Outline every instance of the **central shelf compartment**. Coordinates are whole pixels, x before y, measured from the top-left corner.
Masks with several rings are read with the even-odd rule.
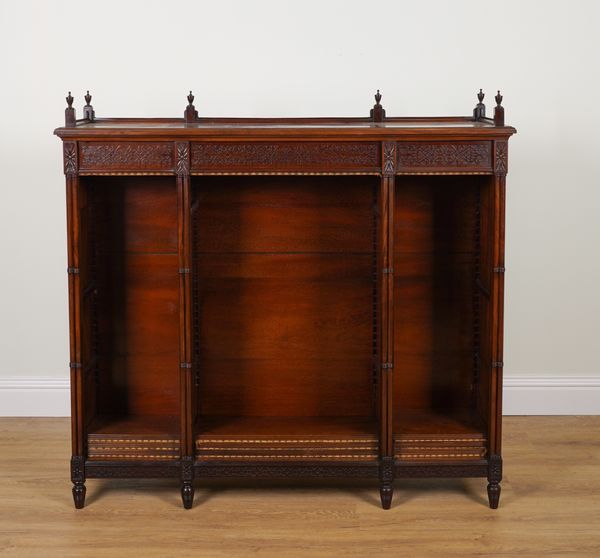
[[[375,209],[379,184],[378,177],[348,176],[232,176],[228,177],[192,177],[194,360],[197,389],[196,452],[200,458],[330,458],[357,455],[357,459],[377,458],[376,317],[374,313],[376,234]],[[260,440],[274,440],[267,454],[260,449]]]

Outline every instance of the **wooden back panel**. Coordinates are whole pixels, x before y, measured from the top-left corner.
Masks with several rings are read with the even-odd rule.
[[[197,314],[199,413],[203,415],[273,416],[370,416],[374,412],[373,389],[373,236],[373,195],[379,179],[370,177],[266,177],[205,177],[193,179],[194,201],[194,271],[198,276],[194,295]]]
[[[175,180],[169,177],[105,177],[96,179],[86,179],[95,185],[98,261],[99,321],[98,326],[100,398],[99,414],[136,415],[177,415],[179,411],[179,366],[178,343],[179,295],[177,249],[177,200]]]

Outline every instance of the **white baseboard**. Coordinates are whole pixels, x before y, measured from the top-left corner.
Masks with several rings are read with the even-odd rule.
[[[600,415],[600,376],[585,377],[563,376],[511,376],[504,379],[504,415]],[[0,378],[0,416],[55,417],[65,417],[70,415],[69,379],[31,378],[14,377],[16,378]]]
[[[573,376],[504,376],[503,411],[505,415],[600,415],[600,376],[579,377]]]
[[[40,377],[15,377],[11,378],[0,378],[0,416],[27,417],[63,417],[70,416],[70,390],[69,379],[59,379]]]

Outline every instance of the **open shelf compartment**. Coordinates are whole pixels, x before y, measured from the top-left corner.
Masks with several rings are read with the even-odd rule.
[[[176,460],[180,455],[179,403],[180,399],[179,361],[179,289],[177,243],[177,194],[175,181],[171,177],[148,176],[82,177],[81,188],[83,201],[80,216],[84,248],[82,252],[83,328],[84,391],[86,413],[87,455],[90,460]]]
[[[286,459],[313,460],[334,459],[377,460],[378,444],[375,289],[376,219],[375,210],[380,178],[365,176],[250,176],[202,177],[192,179],[194,368],[197,382],[195,441],[197,458],[204,460]]]
[[[489,357],[489,298],[489,254],[481,249],[481,238],[489,226],[486,209],[494,178],[487,176],[401,176],[396,182],[394,250],[394,298],[395,312],[394,335],[394,455],[400,461],[448,461],[481,460],[487,456],[487,444],[490,364]]]

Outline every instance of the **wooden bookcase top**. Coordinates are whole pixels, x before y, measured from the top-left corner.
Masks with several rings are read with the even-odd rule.
[[[379,140],[390,138],[414,138],[421,137],[430,139],[491,138],[505,138],[517,132],[514,127],[504,125],[504,110],[501,104],[502,96],[497,96],[494,118],[487,118],[481,100],[471,117],[387,117],[383,108],[379,103],[381,96],[376,94],[376,102],[369,117],[281,118],[222,118],[200,117],[194,107],[191,91],[183,118],[96,118],[90,103],[92,97],[87,93],[83,119],[76,120],[72,96],[67,97],[66,126],[55,129],[55,134],[66,139],[123,138],[130,137],[159,138],[193,138],[200,139],[223,138],[251,139],[286,138],[321,138]]]

